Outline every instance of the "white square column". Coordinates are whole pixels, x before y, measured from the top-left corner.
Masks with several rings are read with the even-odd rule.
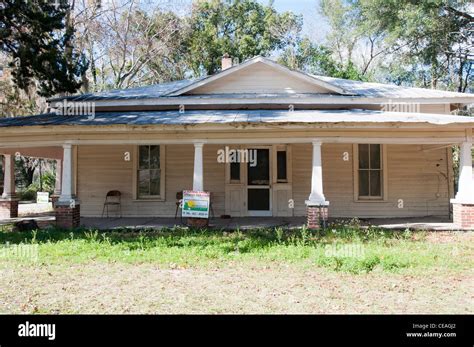
[[[61,190],[61,194],[58,201],[64,203],[70,203],[73,199],[73,169],[72,148],[72,144],[63,144],[63,156],[62,169]]]
[[[10,154],[4,154],[4,183],[3,192],[1,198],[4,199],[15,199],[15,178],[14,169],[15,165],[14,156]]]
[[[194,143],[194,162],[193,183],[193,191],[203,191],[203,148],[204,142],[198,142]]]
[[[326,206],[330,204],[326,199],[323,192],[322,162],[322,158],[321,149],[322,143],[318,141],[313,141],[312,144],[313,148],[312,159],[312,165],[311,188],[311,192],[309,197],[307,201],[306,200],[306,205],[311,206],[317,205],[318,206]]]
[[[465,202],[474,203],[474,187],[473,174],[472,163],[473,165],[472,156],[472,141],[467,141],[462,143],[460,147],[459,164],[459,170],[458,191],[456,195],[454,200],[452,200],[453,203],[458,202]]]

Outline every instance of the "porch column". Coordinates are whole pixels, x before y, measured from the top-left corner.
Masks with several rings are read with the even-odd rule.
[[[450,200],[453,204],[453,222],[460,227],[466,229],[474,229],[474,187],[472,163],[472,140],[469,140],[462,143],[460,147],[459,164],[459,170],[458,191],[454,199]]]
[[[323,192],[322,169],[322,158],[321,149],[322,143],[319,141],[313,141],[312,144],[313,149],[312,158],[311,192],[307,201],[306,200],[307,210],[307,219],[308,227],[312,229],[319,229],[321,220],[326,220],[328,215],[328,207],[329,203],[326,199]]]
[[[62,173],[61,188],[61,194],[55,206],[56,225],[59,227],[68,229],[78,227],[80,223],[80,205],[78,200],[76,200],[73,194],[73,169],[72,148],[72,144],[63,144],[63,151]]]
[[[61,184],[62,166],[62,160],[58,159],[56,161],[56,165],[55,184],[54,195],[59,196],[61,193]]]
[[[72,173],[73,168],[72,165],[72,144],[63,144],[63,159],[61,192],[60,196],[59,201],[65,202],[69,202],[73,198],[72,193],[72,188],[73,184]]]
[[[1,196],[0,203],[0,218],[14,218],[18,217],[18,201],[15,195],[15,181],[14,166],[15,168],[14,156],[10,154],[3,154],[4,159],[3,163],[4,173],[3,192]]]
[[[203,191],[203,147],[204,143],[202,142],[197,142],[193,144],[195,149],[194,154],[194,163],[193,186],[193,190],[196,191]]]

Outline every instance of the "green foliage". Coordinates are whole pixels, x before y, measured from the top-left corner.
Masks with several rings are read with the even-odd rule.
[[[73,92],[77,90],[81,84],[80,77],[87,67],[84,57],[73,49],[72,43],[74,31],[73,27],[67,23],[70,8],[66,0],[58,0],[56,4],[50,1],[34,1],[4,0],[0,6],[0,50],[10,55],[12,59],[10,65],[14,82],[21,89],[27,91],[36,82],[38,86],[38,94],[44,96],[50,96],[58,93]]]
[[[390,53],[392,63],[387,67],[392,70],[390,79],[435,88],[439,87],[464,92],[470,88],[470,81],[473,62],[472,45],[472,27],[474,19],[469,10],[472,2],[465,0],[458,1],[448,0],[424,0],[420,1],[406,0],[356,0],[347,2],[352,5],[347,9],[356,20],[357,31],[367,37],[380,37]]]
[[[299,39],[295,45],[288,46],[281,54],[278,59],[278,63],[285,65],[290,68],[295,69],[314,74],[354,80],[367,80],[351,61],[344,65],[335,61],[333,57],[333,52],[325,46],[315,44],[307,38],[302,39]]]
[[[254,0],[234,0],[230,1],[216,0],[194,2],[191,18],[191,34],[187,43],[190,56],[190,65],[195,74],[199,75],[203,73],[212,74],[220,70],[221,64],[221,57],[226,53],[242,62],[247,59],[259,55],[267,55],[275,50],[282,49],[297,36],[301,29],[302,23],[302,18],[290,12],[278,13],[272,4],[265,6]]]
[[[326,268],[330,270],[360,274],[374,271],[391,272],[438,270],[442,268],[459,269],[468,269],[474,266],[472,257],[467,256],[473,252],[473,245],[460,240],[450,244],[438,244],[427,241],[424,233],[385,231],[375,228],[361,228],[356,221],[349,222],[341,221],[326,230],[314,232],[304,228],[296,230],[263,228],[254,230],[229,232],[217,230],[190,230],[179,227],[157,231],[153,230],[141,230],[137,232],[123,231],[100,231],[93,229],[78,229],[73,232],[54,229],[31,232],[18,232],[0,231],[0,243],[22,244],[39,244],[39,258],[42,263],[81,263],[93,261],[136,263],[150,262],[166,266],[190,267],[242,262],[285,262]],[[453,258],[453,248],[458,254]]]

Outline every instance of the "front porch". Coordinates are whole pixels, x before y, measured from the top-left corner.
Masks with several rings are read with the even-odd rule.
[[[165,217],[127,217],[121,218],[81,217],[80,222],[80,227],[96,230],[110,231],[113,230],[152,230],[168,229],[176,227],[182,227],[187,228],[185,221],[179,218]],[[366,228],[372,226],[387,230],[400,231],[408,230],[413,231],[452,231],[471,230],[461,228],[447,218],[430,216],[432,217],[383,218],[364,218],[359,221],[361,228]],[[298,229],[306,225],[308,219],[304,216],[299,217],[243,217],[221,218],[211,218],[209,222],[209,228],[216,230],[234,231],[239,230],[244,231],[253,229],[270,228]],[[32,213],[20,204],[20,217],[0,219],[0,226],[10,225],[17,222],[34,220],[41,228],[56,227],[56,219],[53,212],[46,211],[39,213]],[[350,223],[351,219],[341,219],[331,218],[327,221],[329,226],[333,223],[341,224],[346,223]]]
[[[358,218],[362,220],[374,218],[401,218],[386,223],[388,228],[405,228],[407,222],[413,226],[436,230],[455,230],[455,226],[449,224],[451,202],[454,206],[454,222],[460,229],[474,228],[471,199],[473,190],[471,146],[471,131],[458,132],[458,137],[444,137],[430,131],[422,135],[390,130],[385,133],[378,131],[362,131],[350,137],[341,133],[337,136],[322,136],[322,130],[312,130],[314,137],[306,129],[297,136],[276,138],[265,132],[225,139],[204,137],[153,139],[152,135],[142,139],[85,139],[66,142],[59,146],[59,139],[50,144],[57,154],[49,157],[56,159],[61,169],[57,179],[60,195],[55,205],[55,224],[64,228],[81,226],[104,228],[170,226],[180,223],[173,219],[177,209],[177,194],[184,190],[211,191],[215,218],[211,222],[215,227],[228,229],[279,225],[296,227],[305,223],[312,229],[318,228],[322,218]],[[17,214],[18,202],[15,197],[14,169],[14,155],[17,151],[33,155],[31,144],[15,142],[16,146],[6,146],[0,151],[4,156],[5,180],[2,207],[12,219]],[[255,168],[246,163],[232,167],[232,163],[219,161],[219,152],[227,147],[257,150],[259,159]],[[116,215],[122,213],[123,219],[100,219],[106,194],[114,190],[121,190],[121,208]],[[453,190],[451,145],[461,143],[460,176],[457,195]],[[429,219],[411,221],[407,218],[436,218],[434,226]],[[258,216],[266,218],[247,219]]]

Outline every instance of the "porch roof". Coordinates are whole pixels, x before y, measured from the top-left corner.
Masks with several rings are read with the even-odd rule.
[[[95,113],[93,118],[88,115],[61,115],[54,113],[49,113],[31,116],[0,119],[0,127],[51,126],[96,126],[119,125],[194,125],[217,124],[298,124],[357,124],[368,123],[372,125],[376,123],[403,123],[436,125],[461,125],[467,127],[474,127],[474,117],[434,114],[418,113],[386,112],[370,110],[298,110],[292,111],[280,110],[194,110],[181,113],[177,111],[139,111],[101,112]]]

